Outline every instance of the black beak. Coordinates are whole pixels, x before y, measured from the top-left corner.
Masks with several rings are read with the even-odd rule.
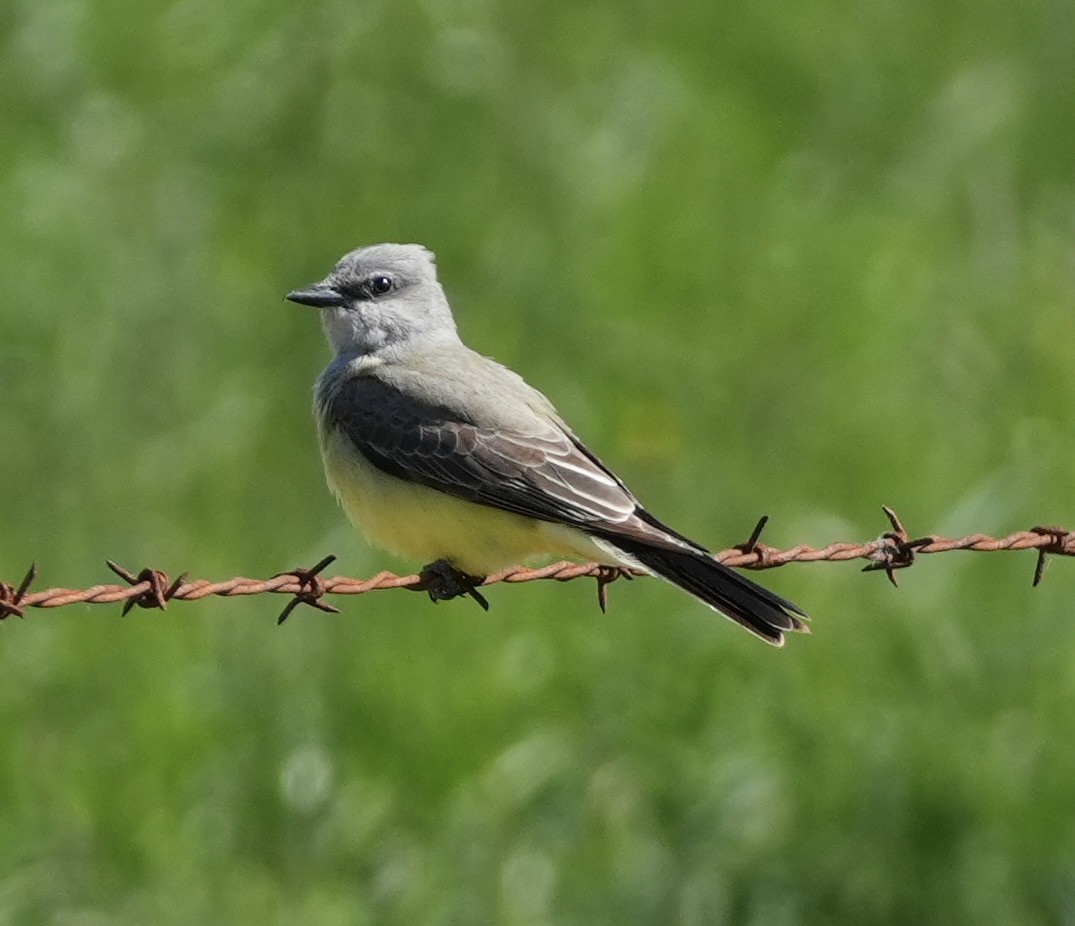
[[[316,307],[323,307],[342,306],[346,300],[344,296],[337,290],[326,282],[320,282],[303,289],[290,292],[284,297],[290,301],[300,304]]]

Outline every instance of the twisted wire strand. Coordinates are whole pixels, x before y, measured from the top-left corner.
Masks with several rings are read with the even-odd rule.
[[[169,601],[195,601],[211,596],[230,597],[273,593],[293,596],[278,620],[283,622],[300,603],[330,612],[339,610],[321,600],[326,595],[357,595],[383,589],[429,590],[428,577],[418,574],[400,576],[386,571],[365,579],[337,576],[321,579],[320,574],[335,558],[327,557],[311,568],[299,568],[261,580],[239,576],[216,582],[203,579],[187,580],[185,573],[173,582],[165,572],[146,568],[135,574],[114,563],[107,564],[126,584],[101,584],[81,589],[55,588],[29,592],[38,570],[35,564],[17,587],[0,581],[0,620],[10,616],[23,617],[28,608],[54,608],[77,604],[108,604],[123,602],[125,614],[134,606],[165,609]],[[1036,527],[997,538],[977,533],[953,539],[930,535],[911,540],[893,509],[883,507],[892,529],[866,543],[832,543],[819,549],[804,544],[781,550],[758,542],[767,519],[762,517],[748,541],[714,555],[724,565],[757,570],[775,568],[791,563],[836,562],[860,559],[869,561],[863,571],[884,571],[891,582],[896,585],[895,571],[914,565],[916,555],[944,553],[959,550],[978,552],[1036,550],[1038,554],[1032,584],[1036,586],[1042,578],[1047,555],[1075,556],[1075,533],[1059,527]],[[597,579],[600,605],[604,608],[606,586],[616,578],[643,575],[640,571],[613,568],[594,563],[581,564],[562,561],[539,568],[515,566],[480,580],[479,586],[540,580],[568,581],[585,577]]]

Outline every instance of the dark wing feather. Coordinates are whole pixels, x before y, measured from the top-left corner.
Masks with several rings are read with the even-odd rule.
[[[597,525],[609,527],[632,519],[639,506],[628,490],[568,433],[551,421],[543,427],[537,419],[532,433],[504,428],[482,427],[449,409],[406,396],[391,386],[367,375],[342,381],[321,408],[327,425],[340,431],[368,461],[386,473],[466,499],[541,520],[570,523],[585,529]]]

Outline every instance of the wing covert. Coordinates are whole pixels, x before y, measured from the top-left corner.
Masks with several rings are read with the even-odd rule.
[[[320,406],[325,426],[338,429],[369,462],[388,474],[470,500],[540,520],[568,522],[583,527],[616,525],[632,518],[639,506],[629,491],[564,429],[551,419],[544,427],[538,418],[533,433],[501,427],[483,427],[450,409],[412,398],[371,376],[355,376],[340,383]]]

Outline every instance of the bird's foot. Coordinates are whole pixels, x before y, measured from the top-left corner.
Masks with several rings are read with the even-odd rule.
[[[464,595],[471,596],[484,610],[489,611],[489,603],[476,589],[483,583],[484,577],[470,575],[455,568],[449,561],[441,559],[423,567],[419,573],[431,601],[449,600]]]

